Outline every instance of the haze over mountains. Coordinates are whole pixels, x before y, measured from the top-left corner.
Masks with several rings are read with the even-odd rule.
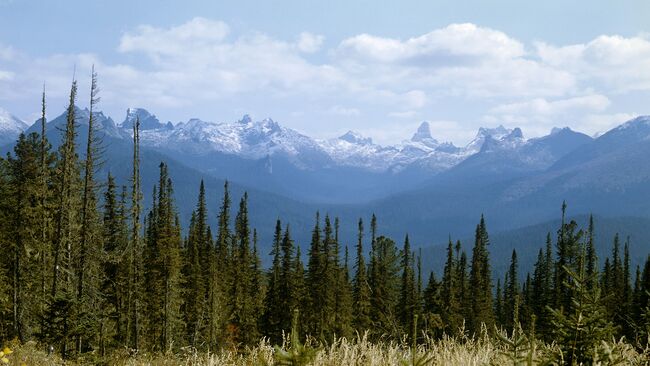
[[[351,131],[335,139],[315,139],[283,126],[270,119],[255,121],[246,116],[236,122],[216,123],[193,119],[178,124],[164,123],[145,109],[130,109],[119,123],[99,112],[95,115],[104,151],[101,178],[110,170],[125,185],[129,180],[132,124],[136,117],[140,118],[143,168],[143,185],[145,198],[156,181],[158,164],[162,159],[168,162],[182,219],[187,221],[195,204],[199,180],[205,178],[213,216],[218,208],[224,179],[230,180],[236,197],[247,189],[251,197],[251,221],[260,233],[263,246],[270,241],[274,222],[277,217],[291,224],[300,245],[307,245],[314,214],[317,210],[341,217],[341,235],[348,244],[354,243],[356,219],[375,213],[379,216],[380,231],[399,240],[408,232],[415,244],[425,246],[443,242],[449,237],[469,238],[481,214],[485,214],[491,232],[507,231],[557,219],[562,201],[568,199],[570,215],[596,213],[601,221],[628,216],[650,218],[650,117],[639,117],[594,138],[567,128],[557,128],[545,137],[527,139],[519,128],[481,128],[469,144],[460,147],[436,140],[426,122],[422,123],[411,139],[393,147],[374,144],[372,139]],[[0,139],[3,154],[11,150],[12,143],[21,131],[40,131],[39,123],[31,126],[3,111],[0,115]],[[58,146],[65,114],[48,122],[47,134],[53,145]],[[87,129],[88,111],[78,109],[79,143],[83,143]],[[520,245],[539,247],[543,238]]]

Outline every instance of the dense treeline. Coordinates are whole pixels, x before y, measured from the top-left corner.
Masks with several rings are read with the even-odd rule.
[[[303,255],[292,237],[290,225],[277,220],[270,254],[273,264],[266,271],[261,265],[256,230],[248,222],[248,196],[244,194],[235,210],[226,182],[216,221],[212,222],[204,186],[200,181],[198,200],[188,228],[182,231],[174,200],[174,189],[165,164],[161,162],[159,183],[151,188],[152,208],[143,213],[139,171],[139,121],[133,125],[133,169],[129,186],[118,186],[110,173],[102,183],[95,173],[101,158],[101,143],[94,131],[92,110],[99,101],[96,75],[93,71],[90,95],[90,116],[86,146],[76,146],[77,125],[75,119],[77,83],[72,84],[62,145],[54,152],[45,135],[45,92],[42,101],[41,134],[20,135],[13,152],[0,161],[0,339],[35,340],[54,347],[65,357],[91,352],[101,355],[116,348],[164,351],[189,345],[201,350],[234,349],[255,344],[263,335],[277,344],[291,327],[293,310],[298,310],[302,332],[322,341],[368,332],[371,339],[431,336],[494,334],[497,329],[528,332],[543,340],[555,340],[566,350],[566,360],[588,361],[588,352],[598,341],[624,336],[631,344],[645,346],[650,328],[650,256],[644,268],[631,273],[628,241],[614,237],[611,256],[600,262],[595,253],[593,219],[585,230],[564,218],[566,205],[562,207],[562,223],[555,236],[549,233],[544,247],[540,248],[532,274],[520,275],[515,250],[506,277],[493,280],[489,257],[489,236],[485,219],[481,216],[470,252],[458,241],[449,240],[442,278],[421,272],[422,262],[406,236],[401,244],[378,234],[378,219],[372,214],[368,224],[359,218],[355,248],[344,247],[339,238],[339,219],[316,213],[309,250]],[[83,161],[78,155],[79,149],[86,149]]]

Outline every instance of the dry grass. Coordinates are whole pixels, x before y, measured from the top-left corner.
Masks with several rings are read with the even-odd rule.
[[[119,351],[102,360],[92,359],[93,355],[74,361],[64,361],[56,355],[49,355],[32,342],[20,345],[15,342],[8,344],[14,351],[9,357],[10,365],[34,365],[38,366],[69,365],[89,365],[100,364],[122,366],[203,366],[237,366],[274,365],[274,347],[263,339],[258,345],[241,353],[226,351],[215,354],[200,353],[189,349],[185,349],[173,354],[140,354],[130,357],[126,351]],[[320,348],[315,360],[309,365],[320,366],[349,365],[369,366],[392,365],[411,365],[412,357],[410,348],[403,343],[372,343],[364,336],[351,341],[340,339],[329,345]],[[416,357],[430,359],[429,365],[497,365],[504,366],[514,364],[508,358],[505,346],[483,337],[477,340],[446,338],[439,340],[429,340],[416,348]],[[646,365],[648,359],[646,355],[637,352],[625,343],[620,342],[608,345],[611,355],[601,360],[600,365]],[[546,359],[556,350],[552,345],[538,345],[535,357],[539,360]]]

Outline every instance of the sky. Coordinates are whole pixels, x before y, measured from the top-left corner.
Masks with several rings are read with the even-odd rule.
[[[594,136],[638,115],[650,115],[650,1],[583,1],[443,0],[429,1],[303,0],[217,1],[123,0],[67,1],[0,0],[0,107],[31,123],[37,118],[44,83],[48,98],[48,117],[56,117],[65,109],[73,73],[79,82],[78,106],[88,106],[91,66],[97,70],[102,99],[99,108],[119,123],[124,119],[127,107],[144,107],[164,121],[180,122],[194,117],[216,122],[236,121],[248,113],[255,119],[269,118],[313,137],[332,138],[353,129],[381,144],[394,144],[410,137],[422,120],[430,121],[433,138],[462,145],[471,140],[479,127],[520,127],[528,138],[545,135],[554,127],[569,127]]]

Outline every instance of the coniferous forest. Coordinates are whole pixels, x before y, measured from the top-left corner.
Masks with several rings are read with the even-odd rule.
[[[97,77],[94,71],[89,96],[90,122],[86,145],[76,146],[75,105],[79,102],[77,83],[72,83],[62,144],[54,150],[45,134],[46,96],[43,92],[41,134],[20,135],[13,152],[0,160],[0,338],[14,350],[12,362],[59,362],[118,364],[145,357],[143,363],[155,363],[156,355],[171,355],[170,364],[310,364],[345,364],[355,358],[359,364],[452,364],[454,347],[466,348],[466,364],[487,364],[501,360],[516,364],[591,364],[644,363],[648,356],[650,321],[650,256],[643,267],[630,268],[629,241],[619,236],[612,238],[610,257],[598,259],[594,246],[594,220],[585,228],[566,218],[567,204],[557,203],[562,225],[547,235],[545,247],[526,249],[539,251],[533,270],[527,274],[518,267],[517,252],[513,250],[509,269],[503,278],[494,278],[490,263],[489,217],[478,217],[473,243],[449,240],[441,277],[422,271],[422,260],[408,239],[381,236],[381,218],[371,214],[358,219],[358,235],[353,247],[339,241],[339,218],[315,211],[310,244],[294,242],[291,223],[277,219],[270,253],[260,253],[257,231],[248,222],[248,196],[232,197],[226,184],[220,207],[210,207],[219,198],[206,196],[203,182],[195,182],[200,188],[189,227],[181,227],[174,199],[174,185],[164,161],[159,164],[159,181],[153,188],[140,186],[139,122],[133,125],[132,175],[128,185],[119,187],[113,177],[96,175],[102,160],[101,139],[93,127],[93,110],[99,101]],[[142,203],[144,194],[150,194],[154,203],[146,209]],[[261,258],[271,256],[271,268],[263,268]]]

